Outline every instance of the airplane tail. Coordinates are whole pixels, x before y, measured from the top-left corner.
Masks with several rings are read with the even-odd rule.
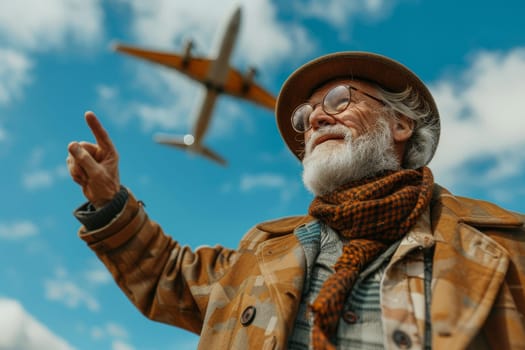
[[[224,166],[227,166],[227,161],[222,157],[218,154],[209,148],[200,144],[193,143],[193,139],[191,135],[187,135],[180,139],[162,135],[156,135],[154,139],[158,143],[179,148],[202,156],[214,161]],[[189,136],[192,142],[188,142],[188,138]]]

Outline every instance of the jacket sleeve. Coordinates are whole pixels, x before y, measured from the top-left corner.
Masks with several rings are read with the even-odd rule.
[[[237,258],[237,252],[219,246],[198,248],[194,253],[187,247],[182,246],[169,236],[164,234],[162,228],[148,217],[143,208],[143,204],[130,193],[121,212],[105,226],[99,229],[89,230],[82,226],[79,231],[79,235],[96,254],[113,276],[118,285],[136,307],[148,318],[180,327],[200,334],[212,284],[218,280],[230,267]]]

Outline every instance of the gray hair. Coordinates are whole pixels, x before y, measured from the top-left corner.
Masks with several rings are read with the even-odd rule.
[[[377,87],[380,97],[385,101],[387,105],[386,109],[396,118],[400,115],[404,115],[414,121],[414,128],[412,136],[407,142],[405,154],[401,164],[403,168],[415,169],[428,164],[432,157],[438,142],[440,126],[436,117],[432,115],[432,111],[428,103],[415,92],[411,87],[407,87],[404,91],[396,93],[390,92],[385,90],[380,87]]]

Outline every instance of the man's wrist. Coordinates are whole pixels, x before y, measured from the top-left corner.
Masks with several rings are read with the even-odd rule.
[[[90,231],[102,228],[111,222],[122,210],[129,197],[127,189],[121,185],[120,189],[111,200],[101,207],[96,207],[90,202],[85,203],[74,211],[74,216]]]

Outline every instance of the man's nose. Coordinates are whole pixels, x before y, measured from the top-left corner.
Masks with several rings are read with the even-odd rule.
[[[325,126],[334,124],[338,121],[336,121],[335,117],[334,117],[326,113],[321,107],[322,106],[317,106],[311,114],[310,117],[310,124],[312,128],[312,129],[316,130]]]

